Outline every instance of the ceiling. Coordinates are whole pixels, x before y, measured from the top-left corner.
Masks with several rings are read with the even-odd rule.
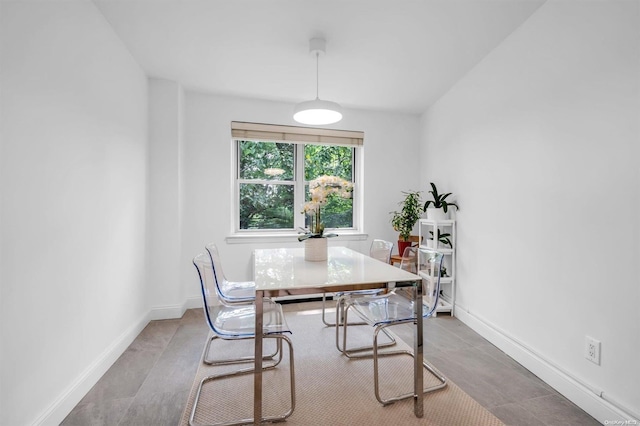
[[[543,4],[544,0],[131,0],[92,0],[148,75],[178,81],[187,89],[217,94],[295,103],[316,98],[316,60],[309,52],[309,38],[322,35],[327,41],[326,53],[319,61],[319,98],[339,102],[343,107],[417,114],[422,113]]]

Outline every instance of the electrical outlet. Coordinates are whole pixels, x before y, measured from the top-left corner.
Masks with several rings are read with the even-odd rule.
[[[601,342],[589,336],[585,336],[585,358],[594,363],[600,366],[600,356]]]

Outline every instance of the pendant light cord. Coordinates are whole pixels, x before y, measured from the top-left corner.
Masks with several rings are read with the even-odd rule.
[[[316,52],[316,83],[317,81],[316,88],[316,99],[319,99],[319,52]]]

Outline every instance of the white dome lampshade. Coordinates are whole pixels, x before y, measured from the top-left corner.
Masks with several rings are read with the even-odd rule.
[[[342,109],[340,105],[334,102],[319,99],[318,93],[319,91],[319,75],[318,68],[319,56],[325,53],[326,41],[322,38],[312,38],[309,43],[310,49],[310,53],[316,55],[316,96],[315,100],[302,102],[296,105],[294,109],[294,120],[300,123],[310,125],[323,125],[336,123],[342,119]]]
[[[323,125],[336,123],[342,119],[342,109],[340,105],[334,102],[322,100],[317,97],[315,100],[307,101],[297,104],[294,110],[294,120],[302,124],[315,125]]]

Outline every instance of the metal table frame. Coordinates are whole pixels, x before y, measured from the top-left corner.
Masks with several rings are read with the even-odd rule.
[[[389,265],[345,247],[328,247],[328,260],[324,262],[308,262],[304,260],[304,248],[260,249],[254,251],[254,279],[256,284],[254,358],[254,424],[260,424],[262,420],[262,401],[263,299],[267,297],[312,294],[322,292],[348,291],[366,289],[379,288],[389,282],[396,282],[396,286],[413,286],[414,300],[422,300],[422,282],[419,276]],[[415,329],[414,349],[414,415],[419,418],[423,417],[423,321],[417,320]],[[422,318],[423,303],[415,303],[416,318]]]

